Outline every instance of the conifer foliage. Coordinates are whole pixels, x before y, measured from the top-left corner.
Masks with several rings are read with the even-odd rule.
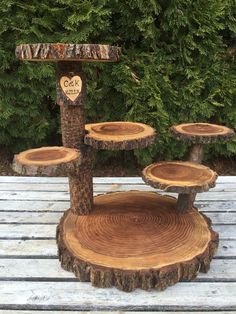
[[[14,151],[49,143],[57,144],[59,111],[55,102],[55,65],[50,63],[30,63],[17,61],[14,54],[15,46],[22,43],[54,42],[102,43],[122,46],[122,61],[117,64],[104,64],[92,63],[83,65],[88,77],[89,89],[87,109],[87,118],[89,122],[97,122],[113,120],[127,120],[148,123],[158,130],[158,143],[149,149],[134,152],[139,162],[144,164],[150,162],[152,158],[159,159],[177,158],[183,155],[185,147],[171,139],[167,128],[173,124],[197,121],[219,123],[236,128],[236,68],[235,63],[236,41],[236,0],[152,0],[148,1],[142,0],[43,0],[39,1],[5,0],[0,3],[0,145],[7,146]],[[210,153],[228,155],[236,153],[236,140],[216,146],[215,150],[210,149]]]

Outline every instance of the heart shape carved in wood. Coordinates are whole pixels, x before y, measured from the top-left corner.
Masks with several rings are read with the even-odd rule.
[[[80,77],[78,76],[74,76],[71,78],[70,78],[66,76],[62,76],[60,79],[60,84],[61,88],[66,96],[68,98],[72,101],[75,101],[80,94],[82,89],[82,81]]]

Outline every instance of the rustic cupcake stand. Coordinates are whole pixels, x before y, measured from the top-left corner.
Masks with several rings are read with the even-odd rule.
[[[65,175],[69,177],[70,200],[70,208],[66,211],[57,228],[57,239],[59,259],[63,268],[74,273],[80,281],[90,281],[95,286],[104,288],[114,286],[125,291],[131,291],[137,288],[148,289],[154,288],[161,290],[182,280],[193,280],[199,271],[208,272],[211,259],[218,246],[218,234],[211,229],[211,222],[192,205],[197,193],[207,191],[214,186],[217,176],[215,172],[200,164],[203,154],[203,144],[226,140],[233,136],[233,131],[227,127],[204,123],[181,124],[170,129],[176,139],[193,143],[188,162],[174,161],[162,162],[150,165],[143,170],[143,179],[147,184],[165,191],[178,193],[178,198],[160,195],[155,192],[132,191],[110,193],[93,197],[92,173],[96,149],[129,150],[143,148],[154,143],[156,135],[155,130],[149,126],[141,123],[123,122],[106,122],[85,125],[84,118],[86,99],[86,79],[82,69],[82,62],[115,62],[120,60],[120,47],[92,44],[27,44],[16,47],[17,59],[29,61],[57,61],[57,102],[60,108],[63,147],[45,147],[24,151],[14,157],[14,169],[22,175],[45,175],[50,176]]]

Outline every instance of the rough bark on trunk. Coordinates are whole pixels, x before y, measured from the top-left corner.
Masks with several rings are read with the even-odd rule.
[[[84,115],[86,96],[86,82],[84,73],[82,71],[80,62],[58,62],[57,81],[57,99],[60,106],[61,120],[62,139],[64,147],[70,147],[79,149],[81,156],[81,164],[78,173],[69,177],[69,181],[71,205],[71,210],[81,215],[87,214],[91,212],[93,203],[93,195],[92,172],[94,160],[94,150],[90,147],[84,144],[85,126]],[[75,104],[69,99],[65,95],[61,87],[61,78],[66,76],[71,77],[80,77],[82,82],[81,91],[78,97],[74,100]]]

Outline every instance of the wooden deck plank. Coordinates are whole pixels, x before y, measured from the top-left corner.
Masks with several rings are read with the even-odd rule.
[[[236,283],[180,283],[176,286],[171,287],[160,293],[154,290],[148,292],[137,290],[131,293],[125,293],[114,288],[108,289],[99,289],[91,287],[90,283],[66,282],[24,282],[4,281],[0,283],[1,298],[0,301],[0,308],[17,309],[44,309],[51,310],[55,309],[74,310],[161,310],[169,310],[236,310],[236,300],[235,296],[236,290]]]
[[[31,211],[29,212],[37,211],[41,211],[60,212],[64,211],[69,208],[70,204],[69,201],[60,201],[56,200],[52,201],[44,201],[40,200],[34,201],[30,200],[0,200],[0,211]],[[236,212],[236,201],[230,201],[232,200],[224,201],[202,201],[200,200],[195,202],[195,206],[196,206],[201,210],[205,212]]]
[[[0,224],[13,224],[11,223],[18,224],[57,224],[61,218],[62,214],[61,212],[30,212],[25,211],[21,212],[17,211],[0,211]],[[227,212],[209,212],[208,211],[207,216],[212,220],[213,224],[236,224],[236,215],[235,213]]]
[[[10,192],[15,191],[19,192],[20,191],[33,191],[56,192],[68,192],[69,188],[67,183],[62,184],[48,183],[44,184],[38,183],[33,184],[29,183],[0,183],[0,191],[5,191]],[[121,181],[120,183],[100,184],[94,184],[94,191],[98,193],[102,193],[116,191],[128,191],[131,189],[135,190],[148,191],[157,191],[161,192],[161,191],[145,184],[144,182],[139,184],[123,184]],[[213,188],[208,191],[211,192],[236,192],[236,181],[235,184],[230,183],[222,184],[218,184]]]
[[[58,310],[50,311],[32,311],[28,310],[24,311],[25,310],[18,310],[16,313],[16,310],[0,310],[0,314],[49,314],[96,314],[100,314],[96,311],[89,311],[89,313],[84,311],[62,311]],[[129,312],[123,311],[112,311],[112,314],[153,314],[153,312],[149,312],[145,311],[146,312],[140,311],[136,312],[136,311]],[[202,314],[206,312],[193,311],[195,312],[190,311],[186,311],[182,312],[183,311],[178,312],[178,314]],[[230,311],[217,311],[217,314],[231,314],[234,312]],[[176,312],[170,311],[172,312],[168,311],[161,312],[163,311],[158,311],[159,314],[172,314]],[[101,314],[111,314],[111,312],[109,311],[102,311]],[[216,312],[208,311],[207,314],[216,314]]]
[[[199,194],[196,205],[212,219],[214,224],[214,230],[220,232],[221,239],[219,249],[216,256],[212,262],[210,271],[206,274],[200,273],[196,281],[191,283],[180,283],[160,293],[155,291],[147,292],[138,290],[133,293],[129,294],[112,289],[95,289],[88,283],[79,283],[71,273],[62,270],[57,259],[57,249],[55,241],[55,229],[63,211],[69,207],[68,178],[12,177],[0,177],[0,314],[24,314],[42,314],[41,310],[50,310],[54,313],[63,314],[63,311],[102,310],[119,310],[119,314],[121,310],[149,310],[178,312],[184,311],[185,314],[197,311],[206,312],[216,310],[219,314],[236,312],[236,177],[220,177],[215,188],[206,193]],[[140,177],[133,178],[94,178],[95,188],[95,193],[105,193],[110,191],[143,190],[149,191],[153,189],[144,184]]]
[[[0,237],[1,239],[5,238],[10,239],[10,238],[19,239],[23,238],[32,239],[49,238],[53,239],[55,238],[56,230],[56,224],[5,224],[1,224],[0,233]],[[221,239],[225,239],[236,240],[236,225],[227,225],[227,227],[224,226],[226,225],[215,225],[214,230],[220,233],[220,237]]]
[[[19,176],[0,176],[0,182],[3,183],[12,183],[14,182],[18,184],[19,183],[32,183],[30,184],[39,183],[43,184],[48,183],[67,183],[69,178],[65,177],[41,177]],[[143,182],[142,178],[137,176],[138,177],[94,177],[94,183],[97,184],[118,183],[122,182],[124,184],[132,184],[143,183]],[[217,184],[224,183],[236,183],[236,176],[219,176],[217,179]]]
[[[22,258],[24,259],[6,258],[0,258],[0,281],[5,280],[25,280],[29,279],[32,281],[42,280],[41,281],[57,280],[59,281],[63,279],[66,280],[77,280],[73,273],[65,271],[61,268],[59,261],[56,259],[41,259],[37,258],[33,259]],[[195,281],[216,282],[236,282],[236,259],[229,260],[215,259],[211,262],[211,267],[208,273],[199,273]]]
[[[59,201],[63,200],[65,201],[69,201],[69,193],[67,192],[63,192],[51,191],[53,192],[39,191],[0,191],[0,199],[3,200],[36,200],[43,201],[41,200],[50,201]],[[196,200],[221,201],[236,201],[236,192],[206,192],[204,193],[198,193],[197,196]],[[106,192],[103,191],[99,191],[101,192],[95,192],[94,195],[102,194]],[[171,196],[175,196],[175,198],[177,194],[171,193],[167,193]],[[165,191],[159,194],[167,194]],[[114,191],[116,191],[115,188]]]
[[[0,257],[21,257],[25,256],[27,257],[36,256],[40,258],[46,257],[53,258],[57,258],[57,248],[55,240],[49,240],[45,239],[41,240],[27,240],[17,239],[19,240],[12,239],[10,240],[6,239],[4,240],[0,240]],[[221,240],[219,244],[219,248],[216,255],[216,258],[236,258],[236,240]]]

